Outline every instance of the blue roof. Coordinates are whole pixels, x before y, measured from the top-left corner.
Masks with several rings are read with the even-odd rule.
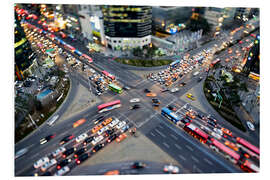
[[[180,63],[180,60],[177,60],[173,62],[170,64],[172,66],[178,63]]]
[[[179,120],[182,119],[177,116],[179,115],[177,115],[173,112],[167,108],[165,106],[164,108],[163,106],[162,111],[169,115],[175,119]]]

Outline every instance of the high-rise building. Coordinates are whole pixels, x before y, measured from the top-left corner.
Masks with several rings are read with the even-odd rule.
[[[15,39],[14,37],[15,43],[14,41],[15,55],[15,76],[20,80],[24,78],[23,74],[27,71],[29,71],[30,74],[31,72],[31,67],[36,57],[36,55],[32,50],[30,46],[30,44],[26,38],[26,36],[22,27],[21,26],[20,22],[18,19],[16,11],[15,13],[14,31]]]
[[[204,17],[208,22],[211,26],[213,31],[214,30],[219,31],[221,26],[222,26],[222,23],[224,19],[223,16],[223,9],[221,8],[213,7],[209,7],[205,9]]]
[[[104,22],[104,28],[106,39],[106,43],[107,47],[115,50],[122,49],[122,50],[135,48],[136,47],[141,47],[149,45],[151,43],[152,23],[152,8],[149,6],[110,6],[106,5],[102,7]]]

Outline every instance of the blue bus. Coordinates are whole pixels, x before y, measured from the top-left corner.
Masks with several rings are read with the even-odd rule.
[[[169,119],[174,123],[176,124],[176,123],[182,119],[182,117],[177,115],[172,111],[165,107],[163,107],[161,111],[161,114]]]
[[[78,56],[82,56],[82,53],[76,49],[75,48],[74,53],[77,54]]]
[[[176,67],[180,62],[180,60],[177,60],[173,62],[169,65],[172,67]]]

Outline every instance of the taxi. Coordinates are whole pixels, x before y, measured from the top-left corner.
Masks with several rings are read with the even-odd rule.
[[[105,126],[110,123],[111,123],[112,119],[112,117],[111,117],[109,118],[108,118],[102,122],[102,125]]]
[[[147,93],[146,96],[149,97],[156,97],[158,95],[155,93]]]
[[[99,131],[103,126],[102,124],[98,124],[100,125],[96,125],[93,129],[92,127],[92,130],[91,130],[93,134]]]
[[[186,97],[194,101],[195,100],[197,99],[190,93],[189,93],[185,95],[187,96]]]
[[[73,124],[73,128],[75,128],[83,124],[84,122],[85,124],[86,119],[81,119],[79,120],[74,123]]]

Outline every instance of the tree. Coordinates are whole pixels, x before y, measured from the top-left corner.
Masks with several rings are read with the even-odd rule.
[[[206,19],[200,16],[199,16],[198,20],[192,19],[190,19],[187,21],[186,28],[190,30],[191,31],[197,31],[201,29],[203,29],[203,34],[205,34],[209,32],[210,32],[211,28],[211,26],[207,21]]]

